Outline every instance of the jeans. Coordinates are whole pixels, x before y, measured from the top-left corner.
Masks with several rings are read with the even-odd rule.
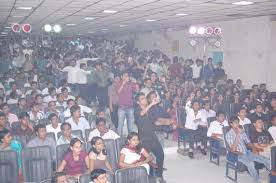
[[[254,181],[254,182],[258,183],[259,181],[259,176],[255,167],[255,163],[253,162],[258,162],[264,164],[269,170],[270,168],[270,164],[269,159],[266,158],[262,156],[251,153],[253,152],[247,151],[246,154],[239,155],[238,157],[238,161],[244,164],[247,168]]]
[[[110,112],[112,122],[117,129],[118,127],[118,105],[116,104],[112,104],[113,106],[113,112]]]
[[[104,108],[108,106],[108,92],[107,87],[101,87],[97,86],[97,90],[96,93],[99,103],[99,108]]]
[[[132,107],[119,107],[118,112],[118,132],[121,137],[123,137],[123,128],[125,119],[127,119],[127,123],[128,133],[133,132],[134,128],[134,108]]]

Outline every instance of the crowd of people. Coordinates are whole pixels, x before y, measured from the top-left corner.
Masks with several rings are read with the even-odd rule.
[[[207,151],[208,138],[220,139],[222,145],[227,144],[232,151],[238,154],[239,159],[247,168],[254,181],[259,183],[259,177],[256,171],[253,161],[261,162],[269,169],[269,149],[276,141],[276,97],[273,93],[268,91],[265,83],[255,84],[249,89],[245,89],[240,79],[235,81],[227,77],[221,63],[214,64],[211,57],[204,61],[200,59],[193,60],[175,56],[172,59],[159,50],[139,50],[134,48],[131,42],[120,42],[101,40],[88,40],[77,39],[77,41],[65,40],[53,42],[52,46],[36,45],[27,48],[16,40],[2,41],[0,56],[1,73],[0,90],[0,151],[15,150],[20,158],[22,148],[35,147],[49,145],[55,158],[56,146],[64,144],[71,144],[58,167],[55,178],[56,182],[61,182],[65,176],[77,177],[86,173],[91,173],[91,180],[95,183],[106,181],[106,177],[98,178],[107,173],[114,174],[114,169],[108,161],[104,143],[105,139],[115,139],[127,137],[126,143],[120,151],[119,168],[128,168],[142,166],[151,174],[150,169],[155,169],[156,179],[160,182],[165,182],[163,176],[164,152],[162,143],[169,133],[174,141],[181,137],[187,139],[188,156],[192,159],[197,148],[205,156]],[[82,147],[85,140],[91,142],[91,149],[86,153]],[[224,144],[223,126],[232,127],[225,135],[226,142]],[[81,130],[83,140],[71,133],[76,130]],[[22,161],[18,157],[19,174],[21,174]],[[249,132],[243,127],[248,124],[251,124]],[[46,135],[50,132],[54,133],[54,139]],[[89,129],[91,130],[88,137],[85,132]],[[22,137],[26,137],[26,141],[22,141]],[[179,154],[184,154],[180,149]]]

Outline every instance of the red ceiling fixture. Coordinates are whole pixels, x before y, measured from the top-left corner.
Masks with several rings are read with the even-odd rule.
[[[217,26],[214,30],[214,34],[216,35],[220,35],[222,33],[222,29],[218,27]]]
[[[15,32],[16,32],[16,33],[21,31],[21,26],[18,24],[16,23],[12,25],[12,31]]]
[[[212,35],[214,31],[213,27],[207,27],[206,30],[206,34],[208,35]]]
[[[30,24],[23,24],[22,27],[23,32],[28,33],[30,33],[32,29]]]

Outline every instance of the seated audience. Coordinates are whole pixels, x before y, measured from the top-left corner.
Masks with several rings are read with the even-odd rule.
[[[90,177],[91,182],[89,183],[109,183],[107,179],[106,171],[102,169],[95,169],[91,172]]]
[[[247,124],[251,124],[251,122],[247,117],[247,110],[244,108],[240,108],[238,113],[238,117],[240,122],[239,122],[241,126],[243,126]]]
[[[250,140],[254,147],[255,153],[257,153],[268,158],[270,158],[270,148],[271,146],[274,142],[272,137],[268,131],[264,129],[264,123],[262,119],[260,118],[256,118],[253,124],[254,126],[250,134]]]
[[[49,146],[51,149],[53,157],[55,158],[56,150],[55,152],[56,147],[56,143],[55,140],[47,136],[46,126],[43,124],[39,124],[35,126],[35,130],[36,136],[27,143],[27,147],[34,147],[45,146]]]
[[[35,125],[39,123],[39,119],[40,120],[44,118],[44,114],[43,111],[41,111],[38,104],[36,103],[34,103],[33,105],[32,103],[31,110],[29,113],[30,119]]]
[[[114,140],[120,138],[120,136],[112,130],[110,128],[109,130],[106,124],[106,120],[103,118],[97,118],[96,121],[96,128],[90,132],[89,137],[89,141],[94,137],[98,136],[104,139],[112,139]]]
[[[0,111],[0,131],[4,130],[5,129],[9,129],[10,128],[8,122],[7,124],[7,120],[6,117],[4,113]]]
[[[120,168],[129,168],[133,167],[142,166],[146,168],[149,175],[149,168],[150,168],[148,163],[152,161],[152,158],[150,154],[142,147],[141,146],[139,138],[138,133],[134,132],[132,132],[128,135],[127,140],[127,144],[126,146],[122,148],[121,153],[120,151],[119,164]]]
[[[210,137],[222,140],[223,138],[223,127],[228,126],[228,122],[225,119],[225,113],[223,112],[218,112],[216,116],[216,120],[210,123],[210,125],[207,132],[207,137]]]
[[[83,134],[84,137],[85,135],[85,129],[89,129],[90,127],[88,122],[85,118],[81,117],[80,107],[76,105],[75,105],[70,108],[71,116],[73,116],[69,118],[66,122],[70,123],[70,124],[72,128],[72,130],[81,130]]]
[[[72,135],[71,131],[72,131],[70,123],[64,122],[66,123],[62,123],[60,127],[62,133],[60,137],[59,137],[57,141],[57,145],[68,144],[70,143],[71,139],[76,138],[78,138],[73,135]]]
[[[52,132],[55,134],[55,138],[58,139],[58,135],[57,137],[58,132],[62,131],[61,130],[61,125],[60,121],[58,117],[55,113],[53,113],[49,115],[48,120],[52,123],[46,126],[47,133]]]
[[[91,141],[91,148],[89,152],[89,170],[92,171],[95,169],[103,169],[112,173],[113,173],[112,167],[111,166],[107,159],[107,154],[105,148],[104,142],[102,138],[100,137],[93,137]]]
[[[18,116],[19,114],[23,112],[27,112],[29,111],[26,100],[25,98],[19,98],[18,103],[18,104],[15,108],[11,109],[12,112]]]
[[[264,108],[262,103],[258,103],[255,105],[255,109],[254,113],[252,113],[249,115],[250,121],[255,121],[255,120],[260,118],[264,121],[263,122],[267,120],[268,119],[266,114],[264,112]]]
[[[17,154],[17,158],[19,169],[19,173],[21,174],[22,163],[21,156],[22,147],[20,143],[18,141],[11,139],[13,138],[10,131],[7,129],[3,129],[5,130],[0,131],[0,151],[4,151],[11,150],[16,152]]]
[[[4,103],[0,105],[0,109],[6,116],[8,122],[11,127],[12,123],[17,122],[19,121],[17,115],[14,114],[10,112],[10,109],[7,103]]]
[[[106,119],[106,126],[110,129],[114,130],[116,129],[112,121],[111,120],[110,116],[107,114],[106,113],[105,109],[103,108],[101,108],[97,110],[96,114],[96,118],[102,118]]]
[[[86,173],[89,166],[89,158],[86,152],[82,150],[82,142],[77,138],[73,138],[70,142],[70,146],[67,152],[64,156],[62,161],[58,167],[57,171],[60,172],[64,171],[66,174],[66,175],[79,178],[81,175]]]
[[[227,132],[226,137],[226,141],[228,144],[232,152],[238,155],[238,160],[246,166],[249,172],[249,173],[252,177],[254,182],[259,182],[259,176],[255,167],[255,163],[253,162],[258,162],[265,165],[269,170],[270,165],[269,160],[266,158],[262,156],[253,153],[247,149],[247,146],[253,148],[253,146],[247,136],[245,132],[241,127],[240,129],[240,119],[236,117],[231,117],[229,124],[231,127],[230,131]]]
[[[19,124],[13,127],[12,128],[12,134],[15,136],[26,136],[31,137],[33,135],[34,131],[34,129],[31,122],[30,121],[30,117],[28,113],[24,112],[19,115]]]
[[[276,115],[273,115],[272,118],[272,125],[268,130],[274,141],[276,144]]]

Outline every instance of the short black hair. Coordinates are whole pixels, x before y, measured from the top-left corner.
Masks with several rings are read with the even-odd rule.
[[[238,117],[236,116],[232,116],[231,118],[230,116],[229,125],[231,125],[234,121],[238,120],[236,121],[240,121]]]
[[[262,120],[262,121],[264,120],[260,117],[257,117],[253,119],[252,122],[252,123],[256,123],[258,120]]]
[[[225,116],[225,112],[221,111],[219,111],[216,113],[216,117],[220,117],[218,116],[222,114]]]
[[[65,122],[63,123],[62,123],[60,128],[61,128],[62,131],[64,127],[65,125],[66,127],[66,125],[70,127],[71,130],[71,124],[66,122]]]
[[[71,101],[76,102],[72,99],[68,99],[70,100],[67,100],[66,104],[67,102],[67,106]]]
[[[0,132],[0,143],[4,137],[9,133],[11,132],[7,129],[5,128],[1,131]]]
[[[26,112],[21,112],[19,115],[19,119],[24,119],[22,118],[26,117],[30,118],[29,114]]]
[[[73,117],[73,113],[77,111],[78,110],[80,110],[80,107],[78,105],[74,105],[70,108],[70,112]]]
[[[97,118],[96,120],[96,124],[97,126],[100,122],[104,122],[106,125],[106,119],[104,118]]]
[[[58,117],[57,114],[53,113],[52,113],[48,116],[48,120],[52,120],[53,117]]]
[[[35,129],[35,132],[38,132],[39,129],[45,128],[46,130],[46,126],[43,124],[37,124],[34,129]]]
[[[95,169],[91,172],[90,177],[90,181],[93,181],[99,177],[100,175],[105,174],[106,174],[106,171],[102,169]]]
[[[57,183],[58,178],[62,176],[66,176],[66,173],[64,172],[55,172],[52,178],[51,183]]]
[[[138,102],[141,96],[145,96],[145,94],[141,92],[139,93],[135,96],[135,98],[136,104]]]
[[[62,93],[67,90],[67,91],[69,90],[65,87],[64,86],[61,90]]]

